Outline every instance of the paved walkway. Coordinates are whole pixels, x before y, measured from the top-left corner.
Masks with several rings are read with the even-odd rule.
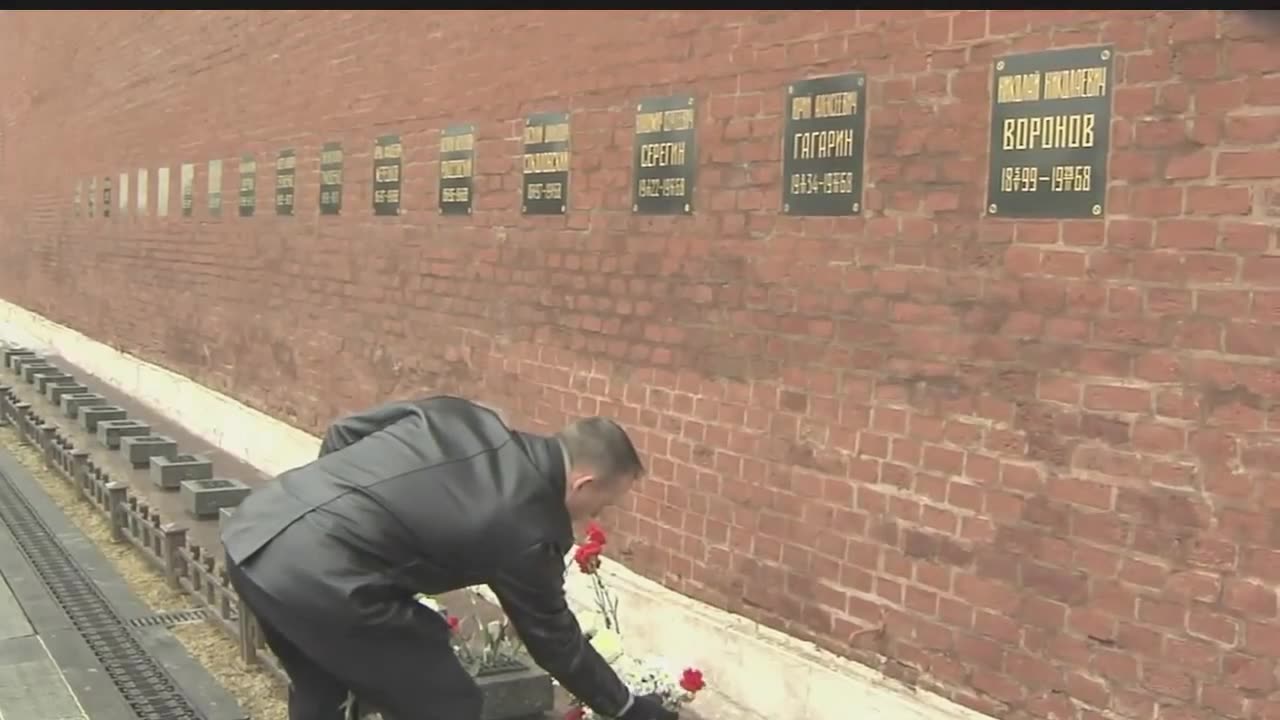
[[[134,594],[94,544],[69,522],[22,465],[8,453],[0,449],[0,720],[242,720],[246,717],[232,698],[180,645],[157,616]]]

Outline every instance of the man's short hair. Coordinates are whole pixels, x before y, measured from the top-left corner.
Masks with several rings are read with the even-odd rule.
[[[599,416],[580,419],[564,427],[556,435],[568,453],[571,465],[590,468],[600,475],[602,480],[610,482],[643,475],[645,469],[633,443],[624,429],[613,420]]]

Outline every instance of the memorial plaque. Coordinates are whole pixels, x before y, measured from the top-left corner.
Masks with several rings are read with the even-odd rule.
[[[157,187],[157,201],[156,205],[158,217],[167,217],[169,209],[170,185],[170,169],[167,167],[161,167],[157,169],[156,177]]]
[[[337,142],[328,142],[322,147],[320,161],[320,185],[319,208],[321,215],[340,215],[342,200],[342,180],[344,155],[341,143]]]
[[[239,188],[238,199],[240,217],[252,217],[256,209],[256,158],[249,153],[241,157],[239,168]]]
[[[110,217],[112,202],[112,197],[111,178],[107,176],[103,178],[102,202],[103,208],[103,217]]]
[[[645,99],[636,108],[633,168],[633,213],[666,215],[692,213],[697,161],[695,99],[690,95]]]
[[[532,215],[561,214],[566,213],[568,195],[570,122],[568,113],[544,113],[527,117],[523,139],[524,146],[522,198],[522,212]]]
[[[220,216],[222,207],[222,159],[208,161],[208,168],[207,205],[210,216],[215,217]]]
[[[294,150],[286,149],[279,152],[276,162],[276,181],[275,200],[276,214],[280,216],[292,216],[294,212],[296,165],[296,158]]]
[[[796,216],[830,216],[855,215],[861,212],[865,153],[866,107],[865,77],[861,72],[841,75],[808,79],[791,84],[787,89],[786,108],[787,112],[783,142],[783,213]]]
[[[74,190],[73,201],[73,208],[74,216],[79,217],[81,213],[81,201],[83,190],[83,179],[77,179]]]
[[[117,193],[116,191],[118,209],[121,215],[126,214],[129,204],[129,173],[121,172],[118,177]]]
[[[88,182],[86,210],[86,216],[89,218],[96,218],[96,213],[97,205],[96,201],[97,197],[97,184],[96,177],[91,177]]]
[[[1015,218],[1097,218],[1104,215],[1111,116],[1113,49],[1109,45],[1006,56],[995,62],[991,126],[988,215]]]
[[[194,177],[195,169],[193,164],[189,163],[185,163],[180,166],[180,194],[182,210],[182,215],[188,217],[192,215],[194,206]]]
[[[445,128],[441,135],[440,147],[438,205],[441,213],[447,215],[471,214],[473,207],[474,142],[475,137],[473,125],[461,124]]]
[[[402,163],[403,148],[399,135],[387,135],[376,138],[374,150],[374,168],[373,199],[374,215],[379,216],[399,215],[401,200]]]
[[[148,211],[149,179],[148,169],[144,168],[140,168],[137,172],[137,180],[136,197],[137,201],[136,208],[140,215],[146,215]]]

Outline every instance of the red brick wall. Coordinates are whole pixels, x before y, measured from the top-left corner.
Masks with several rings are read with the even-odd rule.
[[[781,12],[74,13],[8,14],[0,21],[0,295],[317,432],[336,412],[424,389],[473,393],[544,429],[578,413],[613,413],[636,427],[655,476],[616,526],[633,543],[629,563],[673,588],[785,629],[1007,718],[1168,718],[1275,717],[1280,633],[1274,584],[1280,580],[1280,246],[1280,38],[1237,17],[1209,11],[865,11]],[[1117,48],[1108,216],[1102,221],[1015,222],[984,218],[991,59],[1006,52],[1105,42]],[[860,219],[785,218],[779,213],[781,108],[787,81],[851,69],[869,75],[866,216]],[[629,212],[632,105],[639,97],[695,92],[700,109],[698,211],[692,218],[638,218]],[[565,218],[522,218],[517,201],[520,126],[527,112],[571,110],[574,136],[571,210]],[[435,211],[437,132],[454,122],[475,122],[479,136],[476,214],[443,219]],[[151,169],[151,216],[87,220],[71,215],[75,179]],[[405,214],[376,219],[369,210],[372,139],[391,131],[405,139]],[[346,145],[344,216],[316,216],[319,146],[332,139]],[[270,161],[285,146],[298,151],[298,217],[271,214]],[[258,153],[260,206],[254,219],[236,218],[237,158]],[[205,162],[224,158],[222,218],[205,211]],[[197,163],[196,216],[180,217],[177,176],[180,162]],[[170,217],[155,218],[155,168],[171,167]]]

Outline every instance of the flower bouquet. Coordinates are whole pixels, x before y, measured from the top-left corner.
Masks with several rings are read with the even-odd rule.
[[[628,652],[620,629],[617,598],[610,590],[599,572],[607,536],[595,522],[588,524],[585,541],[575,550],[573,561],[566,566],[566,573],[575,568],[589,576],[594,595],[594,609],[578,615],[592,645],[614,669],[625,684],[637,695],[657,695],[668,709],[675,710],[692,701],[705,686],[702,672],[697,669],[673,664],[662,658],[640,657]],[[565,720],[604,720],[575,698]]]

